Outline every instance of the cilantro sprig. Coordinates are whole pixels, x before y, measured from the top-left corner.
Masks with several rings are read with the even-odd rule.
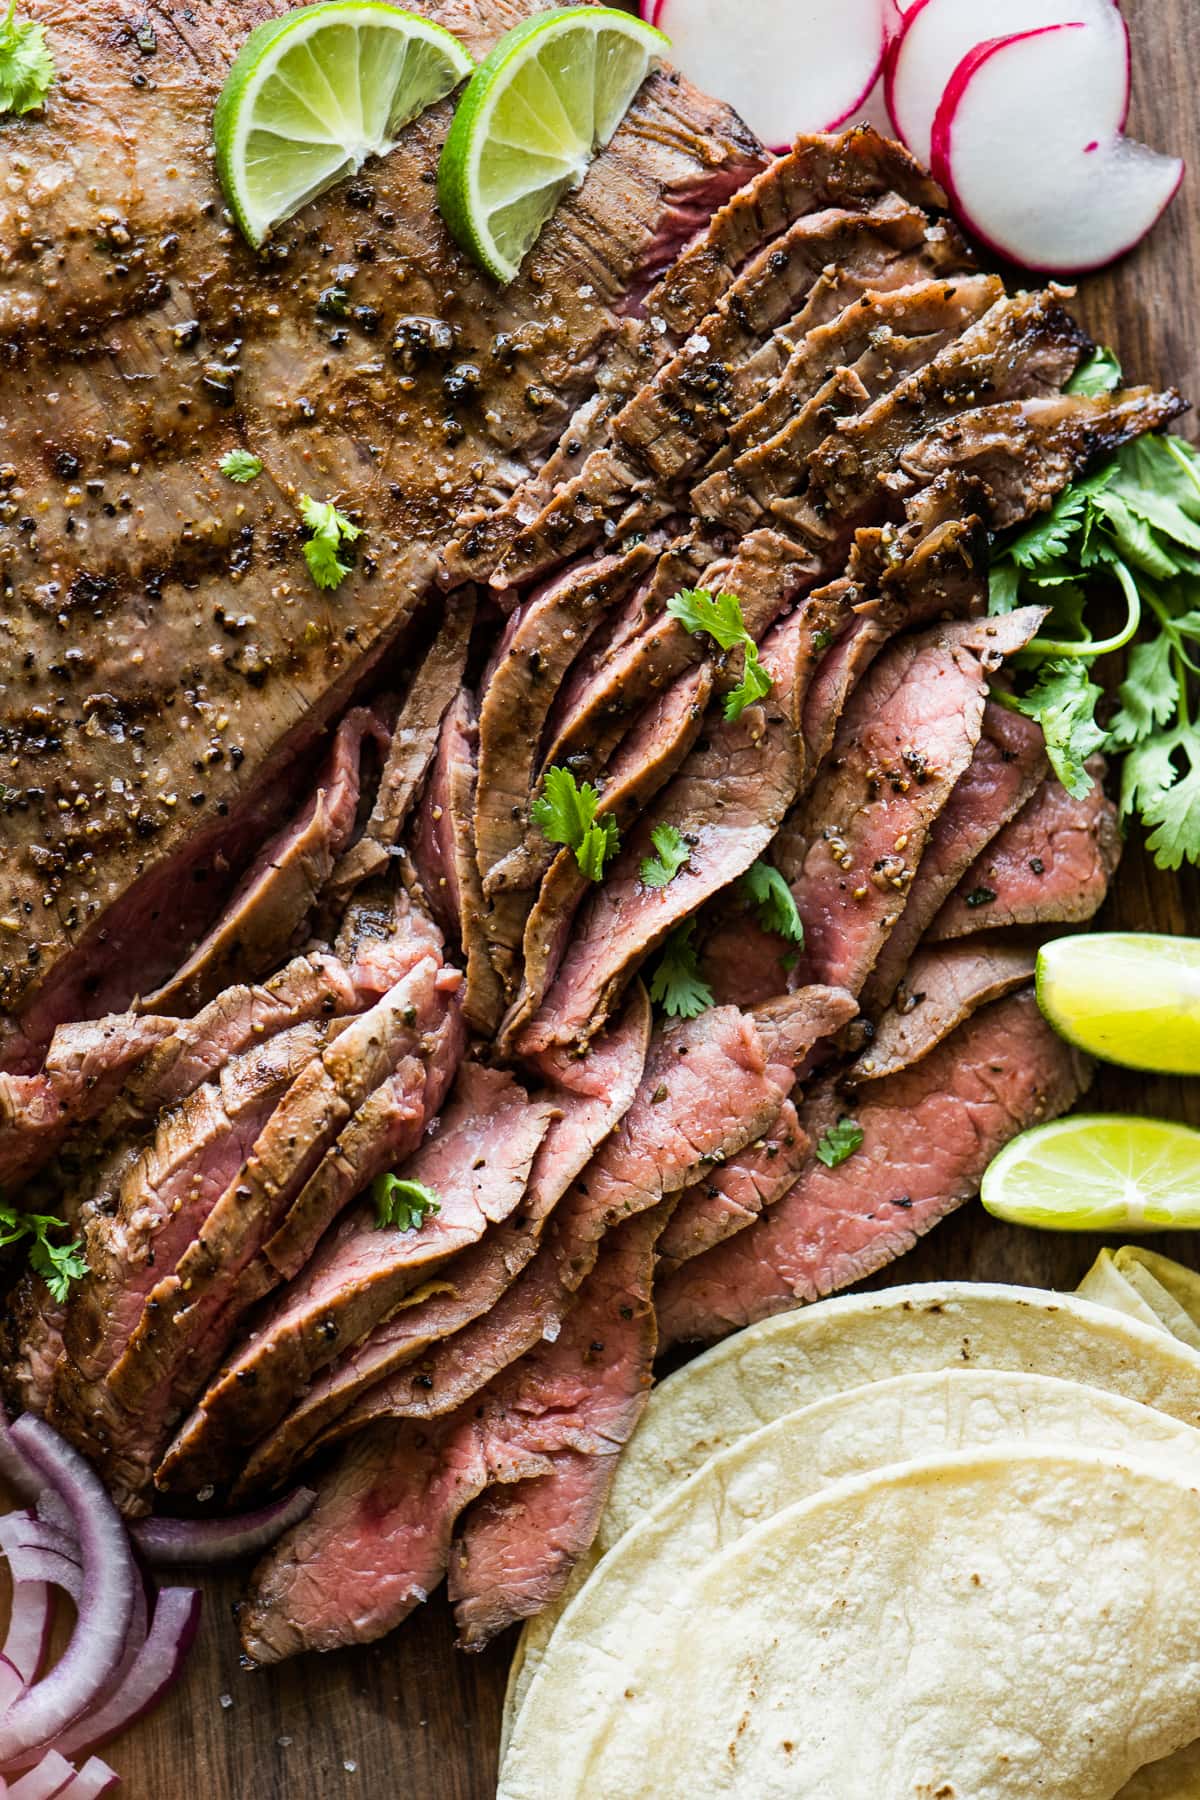
[[[781,872],[766,862],[759,860],[753,863],[739,881],[739,892],[748,905],[754,909],[759,923],[764,930],[775,933],[798,948],[804,945],[804,926],[790,888]]]
[[[690,848],[677,828],[669,824],[661,824],[654,827],[650,834],[655,856],[644,858],[640,865],[640,879],[644,887],[659,889],[666,887],[687,864],[690,857]]]
[[[42,107],[56,76],[56,69],[47,44],[44,24],[17,18],[14,0],[10,0],[7,13],[0,25],[0,113],[20,116]]]
[[[700,975],[698,953],[693,941],[696,924],[694,920],[677,927],[665,941],[651,980],[650,997],[669,1017],[689,1019],[697,1016],[714,1005],[714,996],[711,989]]]
[[[28,1260],[31,1268],[45,1283],[53,1298],[60,1303],[67,1299],[71,1283],[88,1275],[88,1266],[82,1254],[82,1240],[65,1243],[53,1243],[51,1234],[60,1234],[68,1230],[65,1222],[56,1216],[24,1213],[0,1200],[0,1248],[29,1238]]]
[[[579,869],[593,882],[601,881],[606,863],[617,853],[621,844],[616,820],[609,815],[597,816],[600,794],[591,783],[578,784],[574,773],[563,765],[552,765],[545,773],[542,793],[532,804],[530,815],[549,841],[573,850]]]
[[[667,604],[667,613],[677,620],[693,635],[708,635],[725,653],[741,647],[743,651],[743,679],[725,696],[724,715],[728,721],[736,721],[749,705],[763,698],[771,691],[772,679],[761,664],[757,645],[745,625],[740,600],[728,590],[714,595],[706,589],[681,589]]]
[[[402,1178],[390,1173],[377,1176],[372,1185],[372,1195],[376,1209],[377,1229],[393,1228],[406,1232],[418,1229],[429,1216],[437,1215],[442,1207],[435,1192],[421,1182]]]
[[[997,691],[995,698],[1043,724],[1051,766],[1069,791],[1078,797],[1091,789],[1085,759],[1100,748],[1125,753],[1121,797],[1122,814],[1139,817],[1149,832],[1148,845],[1160,867],[1177,870],[1184,861],[1200,862],[1200,723],[1197,719],[1193,678],[1200,676],[1200,453],[1179,437],[1151,436],[1126,445],[1096,472],[1066,489],[1047,513],[1003,542],[992,559],[990,611],[1001,614],[1027,602],[1051,606],[1050,617],[1019,663],[1032,672],[1016,695]],[[1125,677],[1117,691],[1118,708],[1106,732],[1095,719],[1102,688],[1090,678],[1090,665],[1100,656],[1132,644]],[[1121,378],[1112,352],[1097,352],[1074,378],[1073,392],[1108,392]],[[1097,639],[1087,619],[1091,601],[1105,589],[1121,595],[1126,615],[1117,632]]]
[[[860,1148],[864,1140],[864,1131],[856,1120],[843,1116],[835,1125],[826,1130],[816,1144],[815,1153],[818,1160],[826,1167],[832,1169],[838,1167]]]
[[[302,519],[310,534],[303,547],[306,562],[317,587],[328,590],[335,589],[350,572],[350,565],[341,560],[339,552],[343,545],[352,544],[362,536],[361,530],[332,503],[318,501],[306,494],[300,497],[299,506]]]
[[[261,457],[241,447],[234,447],[224,454],[218,462],[218,468],[228,479],[240,485],[249,483],[256,479],[262,472],[264,465]]]

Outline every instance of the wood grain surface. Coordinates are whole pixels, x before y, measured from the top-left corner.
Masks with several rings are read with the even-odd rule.
[[[208,1582],[204,1624],[185,1678],[161,1710],[105,1753],[126,1778],[120,1792],[131,1800],[300,1800],[485,1800],[494,1792],[495,1750],[511,1637],[480,1656],[456,1652],[449,1611],[438,1597],[398,1633],[376,1646],[301,1660],[268,1672],[242,1670],[230,1610],[240,1584],[232,1578]],[[1184,153],[1192,170],[1182,192],[1148,242],[1122,265],[1083,284],[1077,308],[1093,334],[1117,348],[1130,379],[1174,384],[1200,401],[1200,112],[1195,99],[1200,70],[1200,0],[1125,0],[1135,54],[1131,131],[1159,148]],[[1010,1281],[1073,1287],[1095,1254],[1100,1240],[1039,1234],[1000,1225],[969,1205],[872,1285],[945,1276]],[[1101,923],[1107,926],[1194,932],[1200,920],[1200,877],[1162,875],[1150,866],[1133,834]],[[1101,1108],[1138,1110],[1200,1123],[1200,1083],[1141,1077],[1107,1069],[1097,1079],[1090,1101]],[[1179,1237],[1158,1243],[1170,1253],[1200,1265],[1200,1244]]]

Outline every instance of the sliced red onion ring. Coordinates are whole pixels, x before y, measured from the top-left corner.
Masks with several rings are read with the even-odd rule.
[[[66,1790],[77,1774],[74,1768],[58,1751],[49,1750],[35,1767],[8,1786],[8,1800],[51,1800]]]
[[[220,1563],[263,1550],[310,1511],[316,1499],[315,1491],[300,1487],[282,1499],[256,1511],[231,1518],[194,1520],[151,1518],[136,1521],[129,1529],[136,1545],[154,1566],[165,1567]]]
[[[167,1588],[158,1593],[149,1634],[122,1682],[103,1706],[75,1723],[57,1739],[55,1747],[66,1755],[75,1756],[100,1746],[150,1711],[178,1676],[197,1631],[201,1610],[201,1594],[197,1589]]]
[[[91,1758],[60,1793],[59,1800],[96,1800],[119,1783],[119,1776],[99,1758]]]
[[[14,1586],[11,1617],[2,1653],[5,1660],[16,1669],[24,1686],[29,1686],[35,1681],[43,1662],[48,1644],[52,1615],[50,1589],[44,1583],[22,1583]]]
[[[45,1583],[62,1588],[79,1606],[83,1591],[83,1572],[77,1562],[54,1551],[35,1546],[14,1545],[7,1552],[7,1558],[15,1584]]]
[[[11,1424],[7,1411],[0,1401],[0,1477],[24,1500],[31,1502],[37,1498],[43,1485],[42,1481],[10,1437]]]
[[[12,1703],[26,1684],[15,1664],[0,1653],[0,1712]],[[4,1789],[0,1789],[1,1796]]]
[[[66,1651],[46,1677],[24,1692],[0,1718],[0,1767],[9,1767],[35,1747],[55,1738],[96,1701],[121,1661],[133,1615],[135,1587],[138,1577],[125,1525],[101,1483],[83,1457],[43,1421],[27,1413],[9,1430],[9,1438],[38,1474],[69,1507],[80,1550],[83,1579],[75,1627]]]
[[[79,1564],[79,1553],[77,1541],[71,1534],[29,1513],[16,1512],[0,1516],[0,1548],[7,1550],[11,1544],[28,1549],[43,1549],[62,1556]]]

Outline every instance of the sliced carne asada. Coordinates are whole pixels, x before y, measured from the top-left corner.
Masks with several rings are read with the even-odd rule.
[[[627,980],[670,930],[746,869],[767,846],[796,792],[803,774],[799,721],[820,627],[813,628],[813,610],[803,604],[764,643],[761,662],[774,683],[768,697],[731,722],[710,713],[702,739],[650,809],[581,914],[579,927],[541,1008],[516,1041],[521,1055],[531,1054],[555,1044],[586,1043],[608,1015]],[[639,876],[643,860],[653,854],[652,831],[664,823],[682,832],[689,846],[689,861],[663,889],[648,888]]]
[[[80,475],[80,493],[29,533],[6,527],[5,568],[15,594],[10,651],[28,674],[0,711],[8,786],[21,800],[9,813],[3,908],[21,923],[4,941],[0,1003],[11,1018],[2,1065],[26,1072],[58,1023],[116,1010],[172,972],[260,845],[297,801],[287,766],[347,704],[404,633],[436,574],[437,552],[468,497],[508,491],[517,465],[534,466],[589,390],[627,298],[699,207],[720,201],[761,165],[761,152],[732,112],[671,73],[651,76],[577,192],[564,197],[517,280],[501,292],[456,249],[429,199],[452,101],[417,119],[363,183],[343,183],[274,234],[272,256],[296,269],[283,302],[259,258],[224,224],[209,151],[212,107],[242,25],[206,7],[158,35],[154,81],[131,89],[85,133],[65,114],[29,142],[29,190],[43,192],[37,246],[0,278],[0,307],[15,354],[1,384],[15,486],[41,492],[49,461]],[[364,535],[356,567],[334,592],[321,592],[304,571],[294,497],[303,491],[351,505]],[[84,94],[112,92],[111,37],[87,10],[56,22],[58,56]],[[216,470],[243,419],[265,473],[234,492]],[[530,9],[482,3],[448,8],[477,46]],[[346,325],[328,322],[316,307],[319,268],[352,268]],[[364,255],[363,194],[389,222]],[[66,613],[73,659],[62,675],[56,616]],[[52,618],[36,600],[54,564],[58,595]],[[95,193],[116,198],[112,221],[96,220]],[[56,805],[66,791],[87,798],[87,808]],[[190,879],[208,868],[208,892]],[[42,400],[59,395],[52,422]]]
[[[1065,1111],[1088,1084],[1089,1067],[1043,1020],[1028,988],[980,1009],[914,1067],[868,1086],[847,1106],[832,1081],[815,1091],[801,1108],[801,1124],[816,1144],[849,1110],[863,1135],[859,1149],[829,1169],[815,1157],[792,1191],[738,1237],[684,1266],[655,1292],[663,1347],[689,1340],[706,1340],[857,1282],[913,1245],[918,1237],[976,1192],[988,1162],[1017,1132]]]
[[[622,834],[631,829],[637,817],[687,756],[700,732],[714,681],[710,666],[705,663],[678,678],[656,704],[652,705],[629,732],[602,776],[596,817],[614,817]],[[540,1005],[564,955],[575,915],[591,884],[571,850],[562,849],[545,872],[526,925],[522,946],[522,986],[503,1022],[499,1043],[505,1049]]]
[[[424,1600],[446,1574],[455,1526],[468,1504],[492,1485],[542,1476],[563,1480],[564,1453],[576,1451],[602,1463],[596,1477],[571,1483],[574,1494],[587,1496],[578,1551],[590,1543],[616,1454],[638,1419],[648,1386],[656,1332],[648,1295],[656,1217],[630,1220],[614,1238],[595,1277],[595,1317],[585,1294],[577,1323],[503,1374],[469,1406],[430,1425],[385,1420],[359,1436],[320,1486],[317,1504],[304,1522],[283,1537],[258,1567],[239,1620],[245,1652],[259,1663],[275,1662],[305,1649],[327,1649],[382,1637]],[[596,1365],[588,1347],[599,1330],[607,1332],[612,1358]],[[564,1584],[571,1564],[559,1565]]]
[[[885,197],[863,213],[832,209],[802,217],[747,266],[674,358],[666,363],[612,421],[612,444],[592,453],[576,476],[561,486],[537,518],[522,528],[490,580],[497,587],[523,586],[611,531],[617,538],[662,519],[671,485],[699,466],[724,438],[734,417],[733,370],[760,348],[761,335],[770,333],[800,308],[827,265],[853,259],[857,245],[871,244],[893,258],[911,254],[924,245],[927,215],[894,197]],[[753,384],[741,403],[747,407],[758,397]]]
[[[330,1219],[307,1199],[313,1186],[326,1198],[326,1169],[344,1184],[334,1197],[342,1205],[377,1168],[362,1165],[357,1112],[396,1076],[401,1086],[364,1148],[367,1156],[410,1153],[440,1100],[454,1067],[443,1069],[438,1093],[427,1094],[427,1070],[418,1048],[458,1009],[436,957],[425,956],[370,1010],[354,1018],[300,1070],[246,1147],[237,1168],[205,1195],[206,1205],[179,1254],[157,1261],[153,1283],[130,1336],[99,1380],[91,1379],[73,1362],[60,1373],[52,1414],[77,1441],[88,1445],[123,1503],[137,1509],[145,1480],[172,1423],[218,1363],[246,1305],[276,1285],[281,1262],[268,1255],[281,1237],[288,1243],[293,1212],[300,1211],[303,1239],[316,1223],[313,1242]]]
[[[858,994],[902,911],[932,827],[971,760],[982,724],[987,674],[1033,637],[1044,614],[1028,607],[1005,618],[949,623],[900,641],[878,659],[847,705],[829,762],[808,796],[800,839],[808,845],[791,889],[805,928],[804,979],[828,981]]]
[[[742,1230],[792,1187],[809,1157],[811,1147],[791,1100],[787,1100],[770,1128],[730,1160],[710,1172],[683,1193],[659,1242],[658,1279],[665,1279],[674,1269]]]
[[[518,1213],[442,1272],[425,1295],[418,1291],[397,1313],[323,1372],[248,1460],[236,1493],[240,1495],[279,1485],[332,1425],[359,1397],[451,1335],[490,1313],[536,1254],[543,1228],[559,1199],[628,1110],[642,1077],[650,1035],[650,1008],[644,990],[637,984],[620,1020],[579,1059],[550,1055],[540,1059],[539,1072],[546,1078],[558,1112],[536,1154],[525,1195]],[[427,1391],[422,1382],[413,1384],[416,1392]]]
[[[1080,924],[1091,918],[1101,905],[1122,850],[1116,809],[1104,792],[1105,763],[1097,756],[1086,765],[1094,786],[1084,798],[1074,800],[1054,777],[1048,777],[1022,809],[967,870],[929,928],[929,939],[939,941],[1005,925]]]
[[[982,1005],[1030,982],[1034,974],[1037,954],[1031,946],[984,937],[968,943],[921,947],[911,959],[892,1003],[879,1020],[866,1047],[839,1079],[845,1087],[856,1087],[893,1075],[921,1060]]]
[[[902,982],[911,989],[905,974],[920,942],[937,913],[976,858],[1037,790],[1047,772],[1044,738],[1040,725],[991,700],[984,709],[982,730],[971,761],[934,824],[902,912],[878,958],[863,990],[863,1009],[874,1016],[886,1006]]]
[[[141,1001],[147,1011],[191,1013],[235,981],[259,978],[278,965],[280,958],[298,947],[318,899],[354,829],[359,802],[362,755],[369,741],[383,759],[390,744],[390,730],[377,712],[357,707],[339,725],[327,764],[317,778],[313,795],[303,810],[263,847],[231,898],[225,912],[168,981]]]
[[[326,910],[336,909],[361,882],[383,871],[405,824],[436,751],[442,719],[460,691],[475,613],[474,590],[469,588],[447,599],[444,621],[413,679],[396,721],[372,809],[358,841],[341,857],[325,887]]]
[[[461,1067],[453,1096],[436,1133],[400,1170],[404,1180],[419,1183],[437,1198],[437,1210],[409,1229],[382,1228],[372,1201],[353,1209],[325,1236],[311,1260],[262,1316],[237,1354],[224,1365],[173,1442],[155,1476],[160,1488],[193,1493],[206,1484],[225,1485],[237,1469],[241,1451],[274,1427],[294,1399],[343,1347],[358,1342],[431,1272],[514,1212],[524,1193],[534,1158],[555,1113],[550,1101],[532,1101],[511,1075],[469,1061]]]
[[[463,689],[444,717],[435,758],[412,838],[413,860],[433,911],[451,940],[459,941],[467,968],[462,1011],[468,1027],[484,1036],[494,1033],[503,1008],[503,987],[492,962],[484,926],[485,907],[473,834],[477,781],[477,734],[472,697]]]

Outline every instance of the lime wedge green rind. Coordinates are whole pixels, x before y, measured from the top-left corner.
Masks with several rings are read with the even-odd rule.
[[[1037,994],[1043,1014],[1058,1033],[1088,1053],[1123,1066],[1179,1074],[1200,1074],[1200,938],[1135,933],[1095,933],[1057,939],[1040,949],[1037,968]]]
[[[217,170],[228,203],[248,241],[258,246],[273,228],[345,176],[354,174],[370,156],[387,154],[405,125],[452,91],[475,67],[467,51],[449,32],[418,15],[374,0],[324,0],[319,4],[298,8],[253,29],[234,62],[217,103],[213,125]]]
[[[1169,1121],[1120,1115],[1072,1115],[1022,1133],[992,1160],[982,1183],[982,1203],[991,1214],[1011,1223],[1045,1229],[1138,1232],[1200,1227],[1200,1132]]]
[[[581,183],[593,155],[609,141],[641,84],[669,46],[667,39],[650,25],[612,8],[587,6],[536,14],[505,34],[475,72],[459,102],[439,166],[438,193],[441,212],[458,243],[501,284],[511,281],[564,194]]]

